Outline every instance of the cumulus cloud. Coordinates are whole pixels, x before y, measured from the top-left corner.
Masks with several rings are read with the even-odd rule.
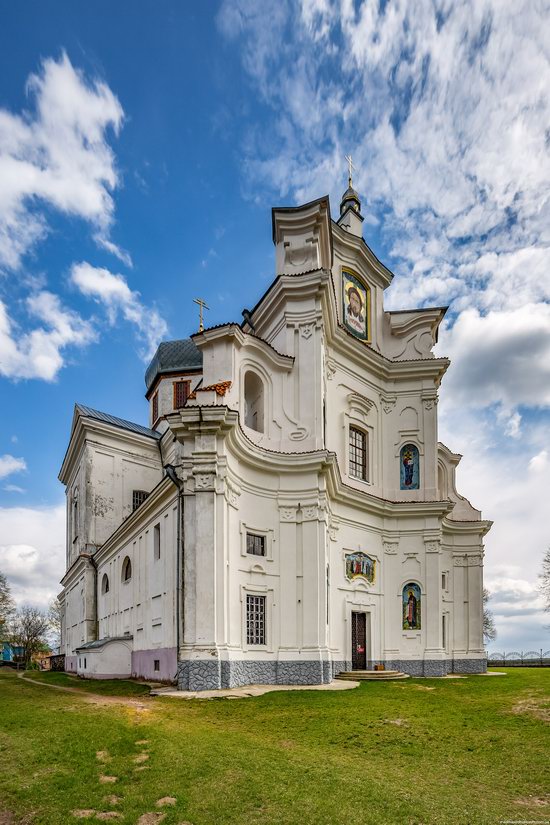
[[[22,458],[17,458],[9,454],[0,455],[0,479],[8,476],[12,474],[26,470],[27,466],[25,460]]]
[[[508,410],[519,404],[550,407],[550,305],[545,303],[529,304],[505,311],[492,311],[484,315],[474,308],[463,310],[453,325],[442,332],[438,350],[451,358],[452,366],[444,380],[444,393],[450,394],[454,403],[482,407],[501,402]]]
[[[53,208],[66,215],[82,218],[91,224],[100,243],[123,259],[128,257],[109,238],[114,212],[112,193],[119,181],[114,155],[106,139],[110,128],[117,135],[123,120],[123,111],[119,101],[106,84],[98,80],[89,82],[81,72],[74,68],[67,55],[63,52],[60,58],[44,60],[38,73],[31,75],[26,87],[34,108],[19,115],[0,108],[0,265],[8,269],[18,269],[23,256],[48,232],[46,208]]]
[[[0,569],[7,577],[11,587],[13,596],[18,604],[29,603],[44,609],[61,590],[59,580],[65,568],[65,507],[63,503],[52,507],[38,508],[22,507],[0,508]]]
[[[78,313],[63,306],[58,296],[46,291],[40,291],[29,296],[26,301],[26,308],[29,316],[40,321],[42,325],[21,334],[10,317],[6,305],[0,300],[0,375],[13,379],[38,378],[48,381],[54,380],[64,363],[63,353],[66,347],[71,346],[83,347],[96,340],[97,335],[91,322],[83,319]]]
[[[94,267],[84,261],[72,266],[70,278],[73,284],[85,295],[94,299],[105,307],[111,324],[115,322],[119,312],[126,321],[135,325],[144,344],[141,354],[146,361],[152,357],[159,343],[168,331],[166,323],[156,310],[145,306],[142,302],[139,292],[131,290],[124,276],[120,274],[115,274],[104,268]]]

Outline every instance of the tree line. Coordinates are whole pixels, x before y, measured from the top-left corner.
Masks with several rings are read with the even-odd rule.
[[[27,605],[16,608],[9,584],[4,574],[0,570],[0,642],[6,642],[16,648],[20,649],[25,665],[29,666],[34,655],[45,650],[49,650],[49,639],[53,636],[54,645],[59,647],[61,632],[61,606],[57,598],[52,601],[48,611],[42,611],[38,608]]]

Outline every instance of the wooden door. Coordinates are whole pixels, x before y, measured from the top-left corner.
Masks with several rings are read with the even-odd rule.
[[[366,646],[367,642],[366,637],[366,614],[361,612],[352,612],[352,670],[366,670],[367,655]]]

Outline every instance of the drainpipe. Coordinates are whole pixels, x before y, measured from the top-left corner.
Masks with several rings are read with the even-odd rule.
[[[94,595],[93,606],[93,620],[94,630],[93,634],[95,637],[93,641],[97,640],[99,636],[98,617],[98,598],[97,594],[98,582],[98,567],[93,555],[89,555],[89,560],[92,566],[94,573],[94,586],[93,591]]]
[[[184,583],[183,552],[184,554],[184,506],[183,485],[176,472],[176,467],[183,465],[165,464],[164,468],[166,475],[169,479],[176,487],[178,492],[177,499],[177,542],[176,565],[176,638],[177,656],[179,657],[180,644],[181,640],[181,606]]]

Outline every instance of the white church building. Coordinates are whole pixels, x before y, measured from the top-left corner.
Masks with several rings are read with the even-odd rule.
[[[359,199],[350,182],[337,221],[331,219],[328,196],[301,206],[272,210],[276,278],[254,307],[243,312],[244,321],[202,329],[189,339],[161,343],[145,375],[149,428],[76,404],[69,445],[59,474],[67,492],[67,569],[62,582],[62,646],[67,670],[92,678],[135,677],[174,681],[183,690],[211,689],[252,683],[323,684],[342,671],[370,669],[379,664],[417,676],[483,672],[487,668],[482,629],[483,539],[491,524],[455,490],[455,473],[460,457],[438,441],[437,409],[439,388],[450,361],[432,354],[445,307],[385,311],[384,292],[394,277],[364,242]]]

